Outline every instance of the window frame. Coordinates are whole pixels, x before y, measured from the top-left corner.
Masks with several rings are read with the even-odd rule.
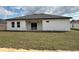
[[[11,27],[14,28],[15,28],[15,22],[11,22]]]
[[[17,28],[20,28],[20,22],[17,22]]]

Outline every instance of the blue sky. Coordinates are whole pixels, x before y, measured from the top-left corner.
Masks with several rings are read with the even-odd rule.
[[[62,15],[66,16],[73,17],[73,19],[79,19],[79,7],[77,6],[78,7],[74,6],[41,6],[43,7],[39,6],[38,7],[36,6],[29,6],[31,7],[27,6],[0,6],[0,19],[13,18],[14,17],[23,16],[28,14],[37,13],[44,13],[51,14]]]

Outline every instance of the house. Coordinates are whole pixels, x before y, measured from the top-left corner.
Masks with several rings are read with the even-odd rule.
[[[6,28],[7,30],[11,30],[24,31],[70,31],[70,21],[71,17],[60,16],[56,15],[44,14],[32,14],[30,15],[24,16],[13,18],[7,19],[7,24],[6,25],[7,27]]]
[[[6,30],[6,21],[5,21],[1,19],[0,20],[0,30]]]
[[[75,29],[79,29],[79,20],[72,20],[71,23],[71,28]]]

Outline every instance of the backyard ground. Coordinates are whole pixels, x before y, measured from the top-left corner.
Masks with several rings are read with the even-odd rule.
[[[67,51],[65,50],[70,51],[70,50],[73,51],[78,51],[79,49],[79,30],[72,30],[69,32],[14,32],[4,31],[0,31],[0,49],[4,49],[3,50],[6,48],[9,49],[9,48],[16,49],[20,50],[18,49],[31,50],[33,49],[34,50],[49,50],[49,51],[53,50],[51,51],[56,50],[63,50]]]

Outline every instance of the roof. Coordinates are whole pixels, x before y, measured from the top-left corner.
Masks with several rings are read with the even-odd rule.
[[[1,19],[0,20],[0,24],[6,24],[6,21]]]
[[[71,23],[79,23],[79,20],[72,20]]]
[[[69,19],[73,17],[68,17],[55,15],[47,14],[32,14],[30,15],[23,16],[12,18],[6,20],[22,20],[25,19],[23,20],[27,19],[25,20],[30,19]]]

